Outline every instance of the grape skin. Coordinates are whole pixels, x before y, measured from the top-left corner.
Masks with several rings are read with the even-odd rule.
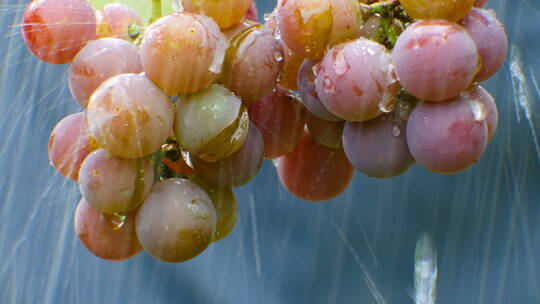
[[[82,164],[79,175],[79,188],[82,195],[89,204],[100,212],[112,214],[126,214],[136,208],[148,194],[154,182],[154,170],[152,166],[152,162],[148,159],[126,159],[112,156],[102,148],[88,155]]]
[[[146,76],[165,92],[168,96],[175,96],[179,94],[195,92],[209,85],[221,71],[223,61],[228,44],[226,39],[215,22],[209,17],[187,13],[175,13],[159,19],[150,25],[145,31],[140,49],[141,53],[141,60]]]
[[[319,99],[316,91],[315,80],[316,73],[315,70],[317,62],[315,61],[305,59],[298,72],[297,86],[300,96],[300,100],[307,109],[311,113],[322,119],[329,121],[339,121],[343,119],[341,119],[330,112],[329,112]]]
[[[479,63],[478,51],[474,42],[465,29],[456,24],[442,20],[423,20],[415,23],[407,28],[398,39],[392,53],[392,61],[395,66],[396,73],[402,87],[417,98],[434,102],[444,101],[458,95],[471,84],[476,73]]]
[[[227,188],[238,187],[247,183],[255,177],[261,166],[263,159],[264,143],[263,138],[259,130],[254,124],[250,124],[247,137],[243,145],[236,152],[225,158],[214,162],[207,162],[191,155],[190,159],[195,172],[199,177],[207,182],[220,188]]]
[[[315,80],[316,90],[321,102],[332,113],[343,120],[360,121],[369,120],[382,114],[379,104],[385,100],[394,99],[398,92],[394,89],[396,82],[389,55],[384,46],[365,38],[362,38],[335,46],[327,53],[321,63]]]
[[[81,242],[91,253],[101,258],[113,261],[120,261],[129,259],[139,253],[142,249],[135,232],[135,215],[131,214],[127,215],[122,226],[115,230],[107,217],[95,209],[82,198],[75,211],[74,220],[75,231]]]
[[[278,86],[275,91],[261,99],[251,104],[249,111],[249,116],[251,120],[259,128],[264,140],[264,159],[273,159],[283,155],[293,150],[302,137],[306,118],[305,111],[300,103],[284,89]]]
[[[482,64],[480,71],[475,75],[475,81],[480,82],[487,79],[497,72],[504,62],[507,54],[508,42],[504,27],[496,18],[493,12],[477,8],[473,8],[469,13],[460,23],[468,32],[476,44]]]
[[[306,125],[308,130],[310,134],[317,142],[326,147],[334,149],[342,149],[343,147],[342,141],[343,129],[346,121],[328,121],[321,119],[314,115],[308,112],[307,116]]]
[[[348,159],[354,167],[363,173],[371,177],[382,178],[388,178],[400,175],[413,165],[414,159],[409,151],[407,144],[406,129],[406,124],[401,120],[396,112],[384,114],[374,119],[362,122],[347,122],[343,131],[343,140],[344,150]]]
[[[486,119],[488,134],[488,142],[492,139],[497,129],[498,125],[498,111],[495,99],[491,96],[487,90],[480,86],[473,86],[467,90],[462,93],[467,99],[476,101],[482,104],[484,108]]]
[[[282,74],[278,82],[279,86],[292,90],[297,90],[297,78],[300,66],[301,66],[305,59],[305,57],[301,55],[295,53],[290,49],[282,42],[282,46],[284,51],[284,61]]]
[[[239,22],[246,14],[251,5],[252,0],[218,0],[220,1],[212,0],[183,0],[182,4],[186,12],[191,12],[205,15],[213,18],[217,23],[221,29],[227,28]]]
[[[176,263],[188,260],[200,254],[212,242],[216,229],[216,211],[210,198],[206,192],[194,183],[184,179],[172,178],[156,183],[149,195],[138,211],[136,219],[136,232],[142,246],[147,253],[160,261]]]
[[[430,171],[447,174],[460,172],[468,168],[480,159],[486,148],[488,135],[485,110],[482,104],[466,95],[462,94],[448,101],[441,103],[434,103],[422,102],[418,104],[411,114],[407,126],[407,139],[410,152],[419,164]]]
[[[28,47],[36,57],[48,63],[55,64],[63,64],[71,62],[76,54],[87,42],[96,38],[96,19],[93,8],[84,0],[34,0],[26,9],[23,15],[22,24],[23,37],[25,42]]]
[[[277,170],[280,181],[287,190],[294,195],[304,200],[311,201],[323,201],[331,199],[343,192],[348,186],[351,181],[354,174],[354,169],[347,159],[343,150],[330,149],[319,144],[306,132],[297,147],[291,152],[277,159]]]
[[[487,0],[476,0],[474,6],[477,7],[483,7],[487,2]]]
[[[127,41],[131,41],[135,40],[129,35],[129,28],[131,24],[137,25],[142,28],[143,27],[143,23],[140,17],[136,11],[127,6],[120,4],[114,3],[110,3],[105,5],[103,10],[105,16],[112,35],[116,38],[123,39]]]
[[[140,61],[140,57],[137,48],[124,40],[113,38],[103,38],[91,42],[82,49],[75,57],[69,69],[68,81],[70,90],[73,96],[83,108],[86,108],[89,98],[101,83],[115,75],[126,73],[138,73],[142,72],[142,67]]]
[[[251,3],[249,8],[245,15],[245,19],[250,20],[255,22],[259,22],[257,5],[255,0],[250,0]]]
[[[97,147],[92,142],[89,135],[84,112],[80,112],[69,115],[60,121],[54,128],[50,136],[48,147],[48,151],[49,159],[53,167],[61,174],[65,177],[75,181],[79,180],[79,171],[81,164],[90,152]]]
[[[280,42],[274,38],[272,31],[260,25],[255,25],[241,32],[232,40],[231,45],[227,51],[223,68],[223,72],[220,76],[220,82],[240,97],[243,103],[247,106],[252,102],[261,98],[267,95],[273,90],[277,83],[278,74],[282,71],[284,53]]]
[[[116,156],[126,158],[140,158],[148,155],[159,149],[166,139],[173,125],[174,116],[172,104],[164,93],[142,74],[120,74],[109,79],[100,85],[91,97],[87,109],[87,120],[90,133],[96,140],[100,146]]]
[[[412,17],[416,19],[443,19],[451,21],[458,21],[466,15],[475,2],[475,0],[401,0],[401,3],[407,13]]]

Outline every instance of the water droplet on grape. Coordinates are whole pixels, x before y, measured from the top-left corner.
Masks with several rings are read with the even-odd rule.
[[[274,58],[277,62],[281,62],[283,59],[283,54],[281,52],[277,51],[274,54]]]
[[[476,101],[469,101],[470,106],[474,116],[475,121],[480,121],[485,120],[486,116],[486,112],[483,105],[480,103]]]
[[[401,131],[399,127],[397,126],[393,126],[392,131],[392,135],[394,138],[398,138],[401,134]]]
[[[103,215],[107,223],[113,230],[117,230],[121,228],[125,223],[126,219],[126,215],[122,215],[117,213],[113,214],[106,214],[104,213]]]
[[[326,76],[323,81],[323,90],[327,93],[331,93],[335,92],[335,87],[332,80],[328,77]]]
[[[392,94],[390,94],[387,92],[386,91],[383,95],[381,100],[378,105],[380,111],[381,111],[384,113],[388,113],[394,110],[396,102],[395,101]]]
[[[175,12],[183,12],[184,10],[182,3],[182,0],[173,0],[172,3],[172,7]]]
[[[344,55],[344,52],[339,52],[336,57],[334,63],[334,69],[337,75],[344,75],[350,68],[349,64],[346,59]]]

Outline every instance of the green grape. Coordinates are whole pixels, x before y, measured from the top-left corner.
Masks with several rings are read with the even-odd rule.
[[[418,19],[443,19],[451,21],[458,21],[466,15],[474,4],[476,0],[400,0],[405,10],[411,17]]]

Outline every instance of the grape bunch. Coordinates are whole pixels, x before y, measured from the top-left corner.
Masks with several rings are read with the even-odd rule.
[[[466,169],[480,159],[497,126],[496,102],[478,83],[490,77],[500,68],[506,55],[507,43],[505,31],[492,12],[480,8],[486,1],[461,0],[399,1],[319,0],[279,0],[273,13],[265,15],[264,25],[258,22],[256,4],[251,0],[173,0],[174,13],[162,15],[154,6],[150,22],[143,21],[135,9],[115,3],[96,10],[85,0],[33,0],[23,14],[22,31],[26,45],[36,57],[50,64],[70,64],[68,76],[69,91],[82,110],[61,120],[51,132],[48,150],[51,164],[61,175],[78,183],[82,197],[75,211],[75,230],[84,246],[98,257],[114,261],[129,259],[143,250],[162,262],[183,262],[200,254],[212,243],[225,238],[234,228],[237,218],[237,203],[232,189],[246,184],[256,176],[264,160],[273,160],[281,183],[292,194],[307,201],[324,201],[336,197],[348,187],[356,169],[370,177],[389,178],[403,173],[416,162],[430,171],[452,174]]]

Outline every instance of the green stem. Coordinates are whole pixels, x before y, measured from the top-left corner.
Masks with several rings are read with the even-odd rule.
[[[152,2],[152,12],[150,20],[150,23],[154,22],[162,16],[162,9],[161,0],[151,0]]]

